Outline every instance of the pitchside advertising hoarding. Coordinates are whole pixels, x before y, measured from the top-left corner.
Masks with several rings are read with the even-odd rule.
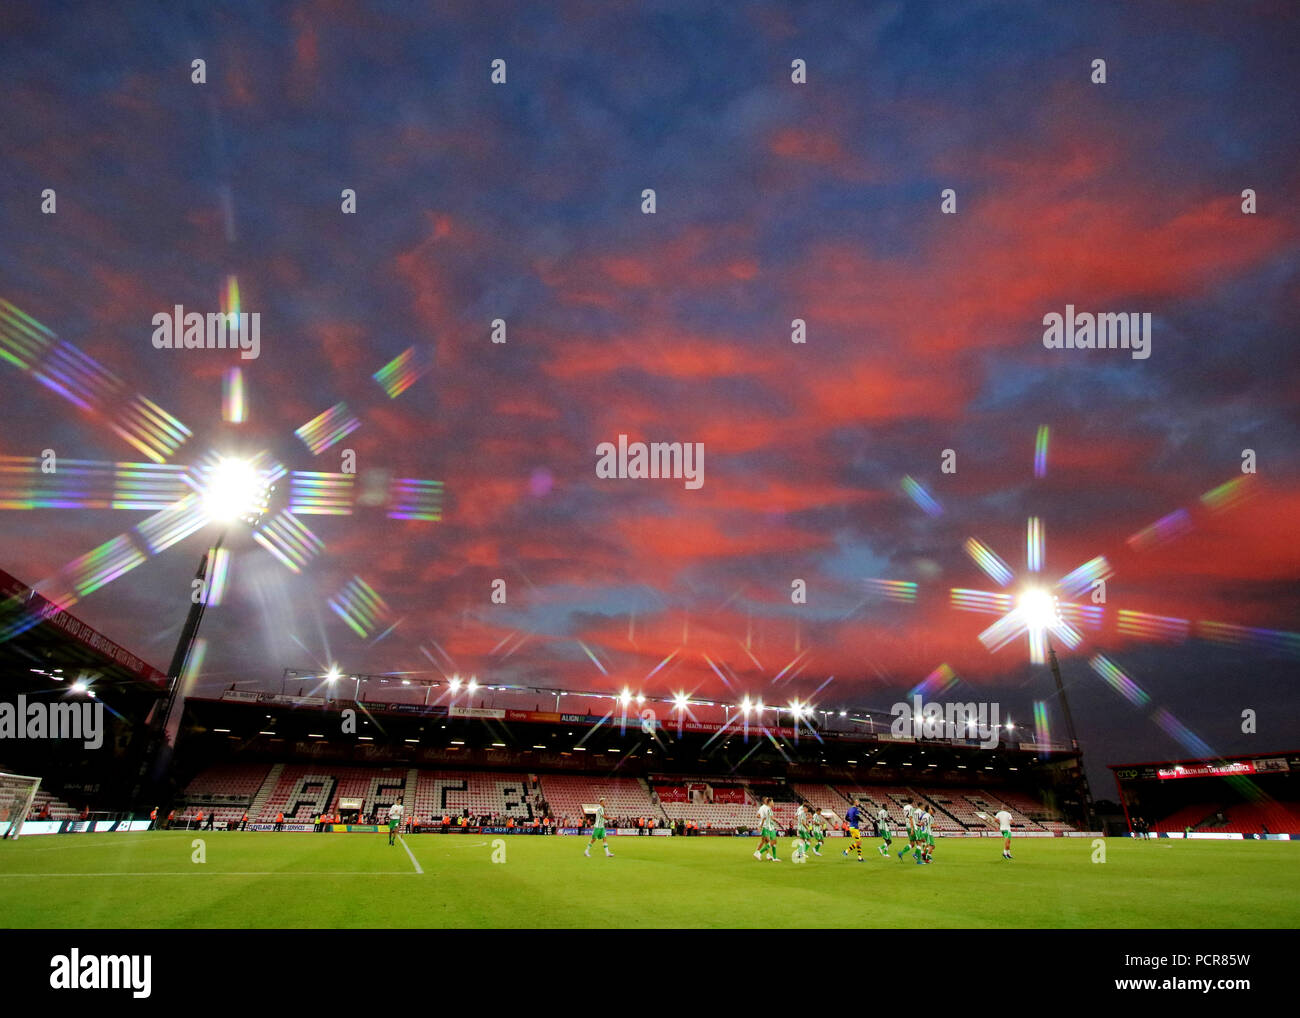
[[[1300,767],[1300,759],[1281,755],[1273,755],[1217,761],[1191,761],[1180,763],[1132,765],[1112,768],[1119,781],[1177,780],[1181,779],[1279,774],[1288,773]]]
[[[144,831],[150,829],[151,823],[147,820],[91,821],[68,820],[54,821],[31,820],[24,822],[20,831],[20,836],[68,833],[98,833]],[[7,833],[9,825],[7,821],[0,824],[0,836]]]

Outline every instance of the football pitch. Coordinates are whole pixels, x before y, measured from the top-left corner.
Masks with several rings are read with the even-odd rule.
[[[1091,839],[1024,839],[1013,842],[1014,862],[1003,861],[994,839],[940,839],[932,866],[879,856],[875,841],[864,842],[864,862],[841,856],[842,841],[830,838],[821,856],[799,866],[789,862],[789,838],[782,839],[781,862],[755,861],[753,839],[611,837],[615,858],[583,857],[585,839],[573,837],[422,835],[390,848],[385,834],[149,833],[35,836],[0,843],[0,926],[10,928],[887,928],[1293,928],[1300,924],[1300,847],[1286,843],[1107,839],[1105,862],[1094,862]],[[196,862],[195,839],[203,842],[203,862]]]

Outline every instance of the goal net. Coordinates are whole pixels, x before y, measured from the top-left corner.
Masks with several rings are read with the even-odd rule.
[[[0,772],[0,838],[17,838],[33,802],[40,783],[40,778]]]

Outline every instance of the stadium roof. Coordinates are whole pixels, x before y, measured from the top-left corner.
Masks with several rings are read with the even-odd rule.
[[[0,671],[6,674],[22,673],[75,677],[74,672],[86,672],[97,681],[123,685],[143,685],[160,690],[167,684],[165,674],[36,592],[4,570],[0,570]]]

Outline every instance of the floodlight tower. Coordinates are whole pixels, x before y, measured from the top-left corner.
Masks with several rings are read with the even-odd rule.
[[[1028,588],[1018,598],[1018,606],[1033,640],[1036,630],[1044,642],[1047,659],[1061,707],[1071,748],[1076,753],[1080,776],[1079,788],[1086,822],[1090,824],[1092,816],[1092,803],[1089,786],[1075,727],[1056,653],[1050,641],[1048,634],[1053,627],[1062,623],[1056,598],[1040,588]]]
[[[254,526],[265,511],[273,487],[268,476],[252,461],[228,457],[220,457],[198,475],[198,492],[205,517],[220,527],[216,541],[201,557],[192,588],[199,596],[194,597],[168,669],[166,695],[162,708],[155,711],[149,726],[147,745],[133,791],[133,808],[138,809],[146,805],[141,797],[144,792],[155,798],[162,789],[163,779],[170,765],[185,700],[184,679],[211,592],[213,574],[218,554],[232,526],[241,521]]]

